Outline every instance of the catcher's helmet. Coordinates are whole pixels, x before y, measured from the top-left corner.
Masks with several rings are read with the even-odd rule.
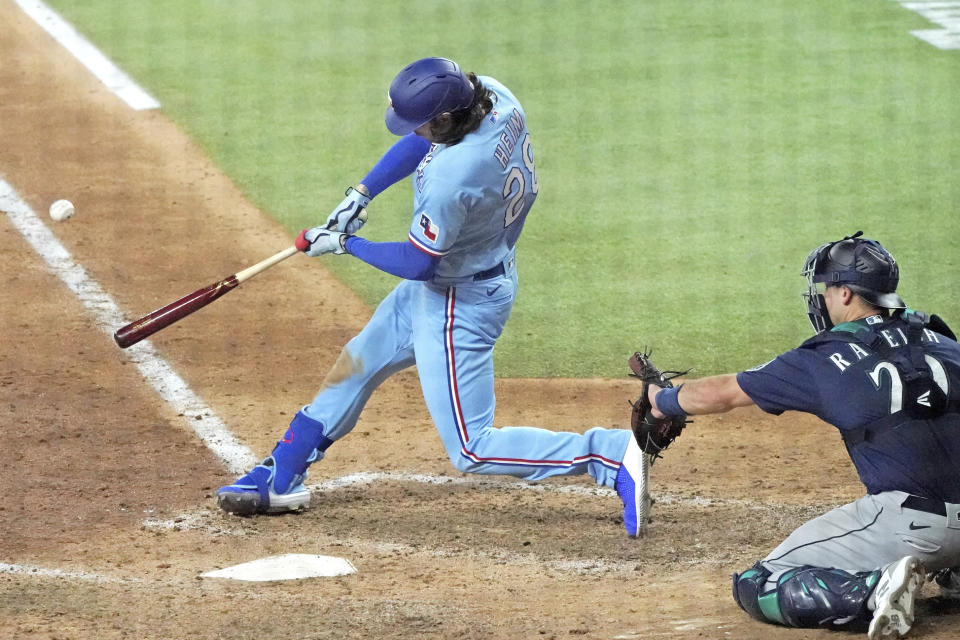
[[[822,286],[844,285],[872,305],[888,309],[904,309],[906,305],[896,291],[899,280],[899,269],[893,257],[879,242],[861,237],[862,230],[839,241],[825,243],[810,253],[805,262],[803,274],[807,280],[807,290],[804,294],[808,315],[815,331],[819,333],[833,326],[828,314],[822,292]]]
[[[419,60],[405,67],[392,81],[388,94],[390,105],[386,110],[385,117],[386,126],[395,135],[406,135],[441,114],[471,107],[474,97],[474,86],[456,63],[446,58],[431,57]]]

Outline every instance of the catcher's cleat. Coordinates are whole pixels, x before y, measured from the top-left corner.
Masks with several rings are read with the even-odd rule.
[[[297,511],[306,507],[310,500],[310,494],[302,482],[298,482],[287,491],[282,493],[275,493],[273,484],[276,468],[273,457],[269,457],[232,484],[220,488],[217,492],[218,506],[226,512],[244,516],[265,513],[277,513]]]
[[[637,537],[645,535],[648,522],[652,501],[650,497],[648,485],[650,456],[642,451],[633,437],[631,437],[615,481],[615,488],[624,505],[623,520],[626,531],[632,537]]]
[[[905,556],[885,569],[878,583],[872,598],[875,603],[873,616],[868,629],[869,640],[877,640],[891,638],[901,638],[910,630],[914,622],[914,608],[915,600],[924,582],[924,569],[918,558],[911,556]]]
[[[929,578],[936,582],[940,589],[940,597],[945,599],[954,600],[960,600],[960,568],[955,567],[951,568],[942,569],[934,574]]]

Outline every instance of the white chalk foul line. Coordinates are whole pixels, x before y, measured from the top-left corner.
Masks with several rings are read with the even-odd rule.
[[[22,10],[65,48],[86,67],[113,93],[135,110],[157,109],[161,106],[159,102],[138,85],[95,46],[50,7],[40,0],[15,0]]]
[[[0,574],[12,574],[30,576],[42,578],[70,579],[88,582],[106,582],[113,583],[136,582],[134,580],[85,571],[56,569],[27,565],[0,563]]]
[[[257,461],[252,451],[237,440],[220,419],[156,351],[149,341],[143,341],[125,350],[124,354],[136,365],[141,374],[161,397],[221,460],[229,471],[240,474]],[[51,272],[67,285],[96,320],[104,332],[111,336],[113,331],[128,322],[117,305],[98,283],[89,276],[24,201],[18,195],[11,185],[0,177],[0,210],[5,211],[15,227],[47,264]]]

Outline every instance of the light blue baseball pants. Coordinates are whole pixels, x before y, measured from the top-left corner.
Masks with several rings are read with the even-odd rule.
[[[527,427],[493,427],[495,406],[493,348],[510,314],[518,287],[514,260],[510,260],[503,275],[480,281],[469,280],[442,284],[403,280],[380,304],[366,327],[347,344],[313,402],[301,410],[306,416],[323,423],[325,437],[335,441],[351,432],[372,392],[393,373],[416,364],[425,401],[449,457],[458,470],[471,473],[511,475],[533,481],[552,476],[588,473],[600,484],[612,487],[631,434],[628,430],[594,427],[582,434]]]

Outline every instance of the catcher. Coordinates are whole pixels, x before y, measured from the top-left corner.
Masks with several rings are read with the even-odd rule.
[[[877,242],[857,234],[822,245],[809,254],[804,269],[808,315],[816,334],[799,346],[751,370],[690,381],[677,386],[648,383],[641,421],[655,426],[647,452],[662,450],[687,415],[718,413],[753,404],[774,415],[793,410],[814,414],[838,429],[868,494],[802,525],[765,558],[733,578],[733,596],[740,607],[759,621],[795,627],[866,629],[870,638],[900,638],[914,623],[914,602],[927,570],[934,571],[943,596],[958,595],[960,555],[960,349],[951,330],[937,317],[908,309],[896,291],[900,273],[894,258]]]

